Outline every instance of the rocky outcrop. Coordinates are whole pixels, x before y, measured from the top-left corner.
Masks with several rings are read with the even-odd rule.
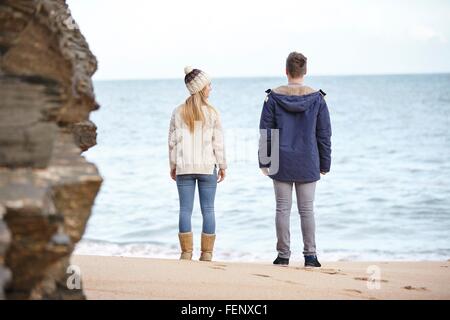
[[[96,144],[96,126],[89,119],[90,112],[99,108],[95,100],[91,78],[97,67],[97,62],[63,0],[0,0],[0,298],[21,299],[85,299],[75,267],[70,265],[70,257],[75,245],[82,237],[96,196],[103,181],[95,165],[85,160],[81,153]]]
[[[73,132],[75,137],[76,144],[80,147],[83,152],[87,150],[96,144],[96,136],[97,136],[96,132],[97,126],[91,121],[87,120],[82,122],[77,123],[73,128]]]

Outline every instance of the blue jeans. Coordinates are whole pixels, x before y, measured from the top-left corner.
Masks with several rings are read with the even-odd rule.
[[[192,232],[191,219],[192,215],[195,191],[196,181],[198,181],[199,195],[201,210],[203,218],[203,225],[202,229],[203,233],[211,234],[215,234],[215,220],[214,203],[217,184],[217,170],[215,167],[212,174],[191,174],[177,175],[176,178],[177,187],[179,195],[180,210],[179,217],[179,233]]]

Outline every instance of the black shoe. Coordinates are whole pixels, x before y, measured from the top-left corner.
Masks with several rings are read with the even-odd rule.
[[[305,260],[305,267],[321,267],[321,265],[318,260],[316,255],[306,255],[304,256]]]
[[[289,265],[289,259],[287,258],[282,258],[278,256],[273,262],[273,264],[280,265]]]

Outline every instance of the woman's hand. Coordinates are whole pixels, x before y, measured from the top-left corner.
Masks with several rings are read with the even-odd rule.
[[[322,175],[325,175],[327,173],[325,172],[321,172]]]
[[[217,183],[219,183],[223,181],[225,179],[226,173],[225,169],[219,169]]]
[[[260,169],[263,174],[263,175],[268,176],[269,174],[269,168],[263,167],[264,168],[260,168]]]
[[[175,168],[170,170],[170,175],[173,180],[176,181],[176,170]]]

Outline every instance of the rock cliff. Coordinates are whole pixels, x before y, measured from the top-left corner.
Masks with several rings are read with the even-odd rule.
[[[0,298],[15,299],[85,299],[75,267],[69,268],[71,254],[75,245],[82,237],[96,196],[103,181],[95,165],[86,160],[81,153],[96,144],[96,126],[89,119],[90,112],[100,108],[96,102],[91,77],[97,69],[97,61],[72,17],[64,0],[0,0]]]

